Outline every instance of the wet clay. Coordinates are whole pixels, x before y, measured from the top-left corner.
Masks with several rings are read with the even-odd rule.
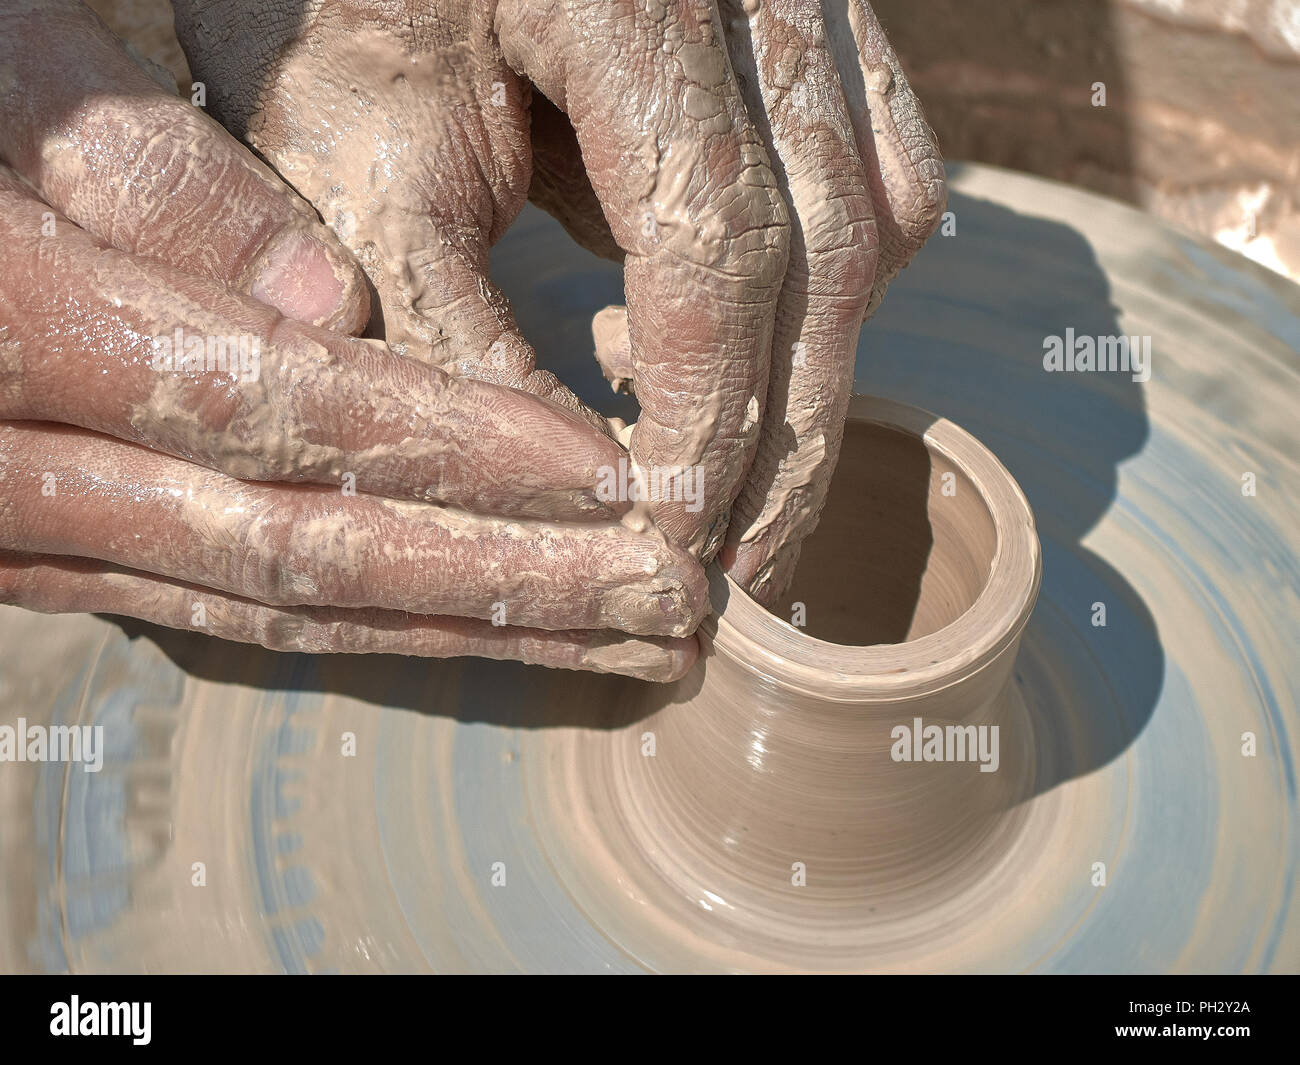
[[[954,425],[922,411],[878,399],[853,400],[844,453],[827,512],[790,594],[804,604],[809,630],[840,644],[809,636],[764,610],[715,569],[712,588],[715,614],[701,629],[704,650],[692,673],[668,689],[645,689],[626,728],[571,734],[550,745],[557,770],[530,779],[540,807],[566,813],[540,826],[548,846],[578,856],[569,889],[603,927],[623,930],[625,948],[673,967],[838,969],[877,963],[906,942],[908,925],[964,893],[963,906],[979,905],[979,893],[966,892],[1038,829],[1016,802],[1028,792],[1035,772],[1027,710],[1011,682],[1020,633],[1036,601],[1041,565],[1032,516],[1019,488],[991,453]],[[921,742],[900,749],[896,728],[957,730],[969,744],[961,762],[913,760]],[[987,772],[977,765],[976,736],[997,744]]]
[[[963,167],[953,177],[962,238],[935,241],[898,281],[857,358],[859,386],[939,411],[994,451],[1032,503],[1043,554],[1041,593],[1002,693],[985,704],[980,687],[1009,657],[983,635],[1015,630],[1008,616],[980,628],[964,666],[928,651],[980,611],[948,577],[949,602],[895,591],[877,633],[908,641],[863,649],[854,630],[826,626],[838,601],[796,581],[806,629],[727,593],[707,669],[734,672],[737,696],[688,719],[631,681],[469,659],[433,662],[387,655],[284,655],[184,632],[83,615],[49,617],[0,606],[0,711],[5,722],[102,724],[111,741],[101,774],[36,763],[0,766],[0,967],[7,971],[612,972],[840,967],[881,971],[1294,972],[1300,964],[1294,767],[1299,763],[1295,507],[1295,356],[1300,300],[1281,279],[1111,201],[1005,172]],[[617,291],[617,268],[566,254],[557,224],[530,210],[503,243],[497,274],[525,323],[550,324],[548,357],[591,398],[610,394],[588,359],[591,315]],[[1000,769],[890,759],[894,725],[954,718],[935,685],[953,667],[972,700],[970,723],[1000,723]],[[1042,338],[1066,322],[1093,332],[1153,334],[1156,369],[1148,383],[1042,373]],[[930,550],[904,539],[900,564],[919,587],[950,571],[940,522],[967,498],[961,476],[951,498],[927,486],[935,470],[969,468],[947,451],[927,447],[930,471],[900,448],[916,479],[899,487],[898,528],[924,501]],[[854,860],[821,825],[837,824],[865,839],[877,861]],[[820,635],[816,691],[792,656]],[[761,635],[748,659],[722,654],[746,633]],[[911,649],[919,654],[905,674],[875,670]],[[885,799],[904,770],[918,792]],[[208,888],[192,887],[193,862],[206,862]],[[1242,470],[1256,474],[1258,495],[1242,495]],[[824,522],[841,521],[835,484]],[[1257,737],[1257,757],[1242,757],[1244,732]],[[709,694],[675,689],[689,709]],[[1091,623],[1097,601],[1109,608],[1105,628]],[[841,544],[846,569],[866,552]],[[872,715],[886,733],[858,729]]]
[[[817,531],[804,545],[793,585],[773,612],[785,621],[799,616],[802,631],[818,639],[846,645],[898,644],[932,634],[955,621],[972,606],[987,583],[997,548],[996,527],[986,501],[965,472],[944,454],[931,450],[921,438],[876,422],[851,418],[845,429],[845,460],[837,467]]]

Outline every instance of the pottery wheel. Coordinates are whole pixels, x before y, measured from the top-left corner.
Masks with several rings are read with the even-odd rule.
[[[1297,645],[1300,616],[1296,489],[1300,434],[1300,289],[1231,254],[1118,204],[1058,185],[987,168],[957,166],[951,169],[955,234],[935,237],[893,287],[858,348],[857,390],[926,407],[972,432],[1008,466],[1034,507],[1043,548],[1043,589],[1023,639],[1015,681],[1032,723],[1038,774],[999,863],[904,924],[865,925],[853,968],[899,971],[1254,972],[1300,969],[1296,884]],[[99,774],[52,763],[5,766],[0,776],[0,969],[7,971],[615,971],[801,967],[799,956],[749,963],[746,946],[622,916],[634,889],[583,851],[583,826],[557,797],[555,762],[641,697],[638,683],[492,662],[287,655],[112,618],[42,616],[0,608],[0,721],[106,725],[107,754]],[[554,223],[530,208],[497,248],[494,270],[545,364],[606,412],[624,416],[589,359],[591,314],[622,296],[620,272],[573,247]],[[1150,381],[1119,373],[1044,373],[1044,339],[1071,327],[1077,335],[1153,337]]]

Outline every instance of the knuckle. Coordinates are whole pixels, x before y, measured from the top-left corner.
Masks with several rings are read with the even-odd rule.
[[[288,401],[264,402],[265,415],[257,432],[256,445],[246,450],[241,457],[244,464],[256,471],[252,477],[241,475],[245,479],[272,481],[317,480],[320,472],[311,460],[312,451],[305,422],[296,404]]]
[[[738,174],[706,182],[685,204],[684,218],[671,218],[659,228],[662,244],[675,258],[705,269],[720,278],[749,287],[776,289],[784,276],[790,247],[791,231],[789,211],[765,157],[750,159]]]
[[[279,651],[298,651],[307,649],[306,633],[307,621],[304,617],[297,613],[281,610],[269,610],[257,636],[258,642],[269,649]]]
[[[137,240],[146,233],[163,224],[183,208],[188,196],[199,194],[193,187],[202,155],[193,151],[193,144],[202,142],[205,130],[199,128],[199,119],[181,109],[166,115],[143,113],[138,118],[131,141],[123,147],[123,179],[120,187],[127,194],[117,198],[113,208],[113,235],[117,237],[133,234]],[[210,175],[203,178],[204,195],[214,184]],[[158,112],[159,108],[153,105],[147,111]]]
[[[805,237],[806,247],[793,254],[787,284],[804,294],[830,299],[847,305],[850,311],[861,311],[875,280],[879,255],[879,240],[867,193],[850,191],[827,199],[820,205]]]
[[[270,342],[261,347],[259,372],[252,380],[241,381],[232,388],[230,428],[223,439],[236,441],[222,466],[224,472],[244,480],[295,481],[327,479],[337,464],[338,449],[321,443],[321,427],[311,423],[303,404],[313,405],[339,387],[339,377],[326,350],[303,336],[300,325],[282,318],[271,331]]]
[[[803,290],[803,294],[828,300],[843,306],[850,312],[860,312],[865,305],[875,279],[877,255],[874,247],[856,242],[810,254],[804,279],[792,278],[792,285]]]
[[[737,270],[756,285],[778,285],[783,278],[788,260],[791,238],[790,212],[773,179],[771,184],[742,184],[735,209],[723,215],[723,240],[737,253]]]
[[[947,188],[943,164],[936,151],[927,151],[914,160],[914,168],[908,180],[910,197],[898,209],[898,219],[904,240],[912,251],[919,249],[940,226],[947,203]]]
[[[240,550],[228,553],[232,584],[243,593],[253,593],[257,599],[270,604],[293,602],[299,583],[295,578],[297,563],[290,555],[292,539],[288,525],[275,507],[254,514],[238,537]]]
[[[787,293],[831,300],[851,311],[859,309],[874,281],[879,253],[878,233],[868,194],[861,188],[832,189],[822,185],[822,193],[814,200],[807,195],[795,196],[795,211],[800,223],[793,236],[785,287]]]

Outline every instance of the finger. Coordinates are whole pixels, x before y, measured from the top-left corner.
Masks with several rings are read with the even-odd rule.
[[[720,559],[733,578],[761,601],[770,602],[784,591],[797,561],[800,543],[816,525],[838,456],[852,387],[857,337],[877,266],[877,231],[867,180],[821,16],[821,0],[770,0],[760,5],[721,0],[729,49],[751,114],[763,115],[779,186],[791,207],[792,231],[790,258],[776,313],[771,370],[763,422],[754,462],[734,505],[727,543]]]
[[[4,475],[5,499],[0,514],[0,549],[92,558],[221,590],[273,606],[307,605],[386,608],[424,614],[452,614],[545,629],[612,628],[641,635],[688,636],[708,609],[704,572],[682,550],[614,524],[581,526],[494,520],[412,502],[402,502],[314,487],[247,484],[164,455],[82,430],[42,423],[0,422],[0,473]]]
[[[558,404],[601,432],[608,432],[606,419],[574,395],[552,372],[536,367],[536,351],[520,330],[506,296],[489,278],[489,245],[472,235],[458,237],[455,243],[425,226],[431,251],[419,255],[411,276],[418,276],[419,297],[410,298],[411,289],[404,286],[398,293],[383,285],[378,286],[384,299],[386,335],[394,349],[414,358],[427,359],[431,350],[433,363],[458,376],[513,388]],[[388,258],[391,253],[384,251],[376,254]]]
[[[369,318],[369,290],[357,265],[299,197],[200,109],[165,91],[133,61],[112,33],[80,1],[47,0],[41,4],[4,3],[0,13],[0,158],[29,181],[46,201],[89,232],[121,250],[153,256],[189,272],[231,284],[294,318],[344,332],[359,331]]]
[[[687,673],[699,653],[696,638],[634,637],[606,630],[547,630],[495,625],[478,619],[427,616],[377,609],[352,610],[330,607],[273,607],[211,589],[87,559],[0,552],[0,602],[44,613],[96,612],[127,616],[177,629],[194,629],[222,639],[257,644],[273,650],[312,653],[388,653],[434,658],[473,656],[560,668],[622,674],[647,681],[668,682]]]
[[[576,242],[599,257],[622,263],[625,255],[615,241],[584,166],[576,135],[568,118],[543,95],[534,92],[530,107],[530,123],[533,168],[529,194],[530,201],[556,218]]]
[[[888,282],[907,264],[940,223],[946,204],[946,187],[943,162],[934,135],[868,0],[824,0],[823,6],[827,35],[841,79],[861,158],[864,163],[876,213],[880,247],[879,262],[867,314],[878,307]]]
[[[608,425],[548,371],[537,369],[535,352],[518,328],[505,295],[491,282],[489,252],[526,202],[529,177],[528,87],[502,63],[490,64],[490,5],[471,5],[464,16],[440,20],[437,35],[405,15],[405,5],[330,5],[270,29],[263,39],[248,41],[244,7],[177,0],[177,29],[196,76],[222,88],[213,109],[316,208],[366,270],[382,305],[382,335],[397,353],[432,362],[451,372],[512,387],[557,402],[605,433]],[[367,41],[363,61],[354,60],[359,35]]]
[[[682,497],[655,502],[654,521],[672,538],[707,560],[723,541],[729,505],[752,458],[766,387],[774,306],[786,262],[789,222],[762,144],[745,112],[711,0],[668,0],[648,6],[624,0],[602,4],[525,3],[508,0],[497,5],[496,23],[505,56],[567,114],[576,132],[584,164],[617,244],[626,251],[625,280],[631,354],[642,413],[632,437],[632,454],[638,464],[671,480],[674,471],[689,471],[703,489],[702,506],[688,505]]]
[[[399,357],[383,347],[282,318],[265,306],[165,264],[106,248],[69,222],[60,221],[53,236],[41,237],[40,218],[45,210],[0,166],[0,242],[8,249],[0,271],[5,300],[0,303],[0,417],[70,423],[118,436],[248,480],[345,483],[365,493],[451,503],[476,512],[564,520],[608,520],[629,506],[597,497],[600,473],[626,459],[620,446],[557,406],[512,390],[452,377],[437,368]]]
[[[633,364],[626,307],[620,306],[609,306],[593,315],[592,328],[595,355],[605,377],[615,391],[635,392],[635,369]]]

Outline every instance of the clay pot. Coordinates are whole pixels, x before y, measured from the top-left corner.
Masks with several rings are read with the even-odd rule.
[[[623,728],[583,733],[572,751],[570,813],[587,835],[587,866],[574,889],[617,930],[650,921],[646,943],[668,930],[726,966],[819,968],[859,964],[881,930],[897,936],[910,919],[924,920],[994,865],[1016,831],[1015,806],[1033,788],[1032,736],[1012,677],[1019,639],[1035,603],[1042,570],[1031,508],[1009,473],[985,447],[956,425],[915,408],[877,398],[853,401],[840,465],[819,530],[806,544],[793,589],[775,613],[764,609],[715,568],[711,575],[715,615],[700,629],[704,652],[692,673],[670,688],[643,686]],[[617,881],[611,891],[589,894],[602,878]],[[962,760],[924,760],[937,753]]]

